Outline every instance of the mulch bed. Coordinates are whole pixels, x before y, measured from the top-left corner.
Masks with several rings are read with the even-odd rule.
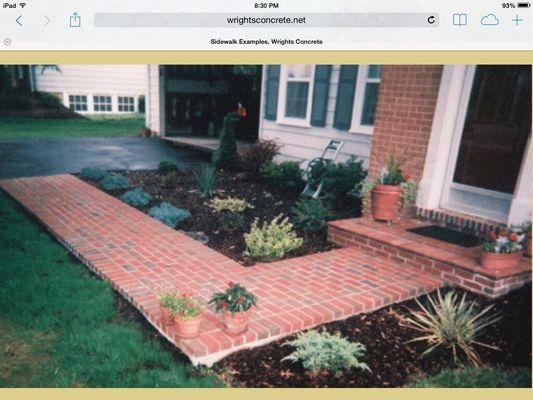
[[[299,363],[295,364],[280,360],[294,351],[289,347],[281,347],[282,343],[295,337],[292,336],[255,349],[241,351],[227,357],[214,366],[220,376],[233,386],[242,387],[401,387],[416,379],[437,374],[444,369],[457,367],[450,352],[446,349],[438,350],[426,356],[421,356],[426,347],[423,343],[405,343],[417,336],[416,332],[399,325],[399,317],[408,314],[408,309],[417,309],[416,303],[412,300],[388,307],[369,314],[357,315],[346,320],[329,323],[322,326],[330,333],[339,333],[350,340],[360,342],[367,347],[366,355],[361,359],[371,367],[371,373],[354,369],[337,376],[326,373],[314,377],[309,375]],[[521,367],[531,368],[531,284],[492,302],[479,296],[468,294],[468,298],[477,301],[480,305],[495,304],[494,311],[500,313],[503,318],[494,325],[488,328],[481,341],[498,347],[500,351],[478,348],[484,364],[506,368]]]
[[[367,347],[366,355],[361,359],[373,369],[370,373],[354,369],[337,375],[325,372],[316,376],[309,375],[300,364],[281,360],[294,350],[280,345],[294,336],[253,349],[240,351],[225,358],[213,367],[214,372],[233,387],[402,387],[417,379],[436,374],[445,369],[457,367],[450,352],[446,349],[439,349],[426,356],[421,357],[426,347],[424,343],[405,343],[417,336],[416,332],[399,324],[401,317],[408,314],[408,310],[417,308],[416,303],[412,300],[373,312],[326,324],[321,327],[332,333],[339,333],[350,340],[360,342]],[[268,222],[281,213],[290,216],[298,195],[270,188],[263,183],[249,181],[237,174],[222,174],[217,181],[217,197],[231,196],[244,199],[253,205],[255,209],[246,211],[244,228],[232,231],[222,230],[219,218],[201,197],[195,180],[191,173],[183,172],[179,174],[176,188],[165,188],[162,184],[162,176],[156,172],[122,172],[131,180],[132,188],[139,187],[154,197],[153,202],[142,210],[146,211],[152,206],[164,201],[188,210],[193,217],[179,228],[188,231],[202,231],[209,237],[208,246],[236,260],[244,265],[253,265],[254,261],[243,256],[245,245],[243,237],[254,218]],[[486,365],[506,368],[519,367],[531,368],[531,284],[493,302],[482,297],[469,293],[467,297],[481,305],[494,304],[494,311],[500,313],[503,319],[488,328],[480,341],[500,348],[496,350],[477,348]],[[335,246],[327,242],[325,231],[312,234],[298,231],[299,236],[304,237],[304,245],[288,257],[294,257],[329,250]],[[130,305],[120,298],[118,302],[122,313],[143,322],[152,335],[159,336]],[[358,216],[358,209],[356,205],[352,211],[342,217]],[[185,361],[184,356],[176,350],[176,361]],[[125,191],[109,193],[117,197]],[[98,187],[98,183],[88,182]]]
[[[270,221],[280,214],[291,217],[293,208],[299,197],[299,193],[288,193],[283,190],[274,189],[261,182],[250,181],[240,174],[228,173],[220,174],[216,184],[217,190],[215,197],[225,198],[230,196],[245,200],[255,207],[243,213],[245,223],[241,228],[230,230],[223,228],[220,222],[220,218],[208,205],[209,200],[203,199],[193,174],[189,171],[183,171],[178,174],[176,188],[165,188],[162,182],[163,178],[158,172],[148,171],[130,171],[121,173],[130,179],[132,188],[140,187],[154,198],[152,202],[141,210],[147,212],[149,208],[162,202],[167,202],[179,208],[187,209],[193,216],[177,228],[189,232],[203,232],[209,239],[208,246],[247,266],[253,265],[255,261],[243,255],[245,249],[244,234],[249,231],[254,218],[258,218],[260,224],[264,221]],[[337,247],[327,241],[326,229],[319,232],[308,233],[301,230],[297,230],[298,235],[304,239],[304,243],[300,248],[289,254],[287,258],[311,254],[330,250]],[[343,214],[341,218],[355,217],[360,216],[358,206],[354,198],[354,208]],[[117,198],[126,191],[107,192]],[[89,183],[103,190],[98,183],[88,181]]]

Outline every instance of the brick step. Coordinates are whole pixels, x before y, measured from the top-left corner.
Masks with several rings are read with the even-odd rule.
[[[467,248],[419,235],[408,231],[410,229],[430,225],[430,222],[413,219],[406,219],[396,224],[390,225],[365,217],[330,222],[328,226],[328,237],[331,242],[343,246],[355,247],[363,250],[372,255],[403,265],[427,272],[432,275],[439,277],[449,284],[463,288],[490,298],[496,298],[531,281],[531,260],[524,258],[516,268],[500,270],[488,270],[481,267],[479,260],[480,247]]]

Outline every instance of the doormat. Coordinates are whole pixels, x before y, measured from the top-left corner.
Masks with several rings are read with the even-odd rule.
[[[423,236],[428,237],[439,240],[459,246],[468,248],[477,246],[481,243],[480,239],[475,235],[457,231],[447,228],[439,226],[433,225],[423,227],[410,229],[407,231]]]

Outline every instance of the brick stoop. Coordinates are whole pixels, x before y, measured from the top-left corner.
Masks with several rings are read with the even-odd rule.
[[[353,246],[384,259],[429,273],[434,276],[442,278],[448,283],[486,296],[490,298],[496,298],[531,281],[531,261],[524,257],[516,268],[499,270],[488,270],[481,267],[479,261],[480,247],[466,248],[406,231],[410,229],[430,225],[430,222],[413,219],[405,219],[396,224],[389,224],[375,221],[370,217],[331,221],[328,226],[328,237],[330,241],[342,246]]]
[[[311,255],[257,265],[247,268],[197,241],[164,225],[140,211],[70,175],[57,175],[46,177],[24,178],[0,181],[0,187],[20,203],[43,224],[50,233],[54,236],[84,264],[101,277],[140,311],[154,327],[172,343],[179,348],[196,364],[210,365],[232,352],[265,344],[296,332],[328,322],[367,312],[432,291],[442,286],[443,281],[422,271],[375,257],[355,247],[348,247]],[[156,293],[158,289],[176,289],[182,292],[192,293],[206,300],[216,291],[224,290],[228,281],[239,282],[258,296],[258,306],[252,315],[248,331],[238,336],[227,335],[223,330],[222,320],[211,307],[207,307],[199,338],[184,341],[176,335],[175,328],[162,325]]]

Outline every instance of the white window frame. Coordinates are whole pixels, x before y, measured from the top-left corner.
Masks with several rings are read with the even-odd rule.
[[[114,112],[114,106],[113,95],[103,94],[93,94],[92,96],[91,94],[92,100],[92,111],[93,113],[102,114],[109,114]],[[106,105],[111,105],[111,110],[103,110],[105,111],[99,110],[97,112],[96,108],[97,104],[99,106],[103,105],[108,106]],[[110,98],[110,103],[105,102],[96,104],[98,103],[94,100],[99,97]]]
[[[88,95],[82,94],[84,95],[78,94],[68,94],[68,108],[76,113],[90,113],[90,96]],[[87,108],[86,110],[77,110],[71,106],[74,104],[83,104],[83,102],[72,102],[71,100],[71,96],[74,97],[78,96],[80,99],[85,96],[85,104]]]
[[[138,100],[137,96],[133,95],[117,95],[117,105],[116,112],[120,114],[129,114],[137,112],[137,106]],[[133,111],[121,111],[120,108],[121,104],[123,106],[125,105],[120,103],[120,98],[132,98],[134,103],[130,104],[133,106]],[[130,105],[129,103],[128,106]]]
[[[367,78],[369,65],[359,65],[356,83],[354,103],[354,106],[352,114],[352,119],[350,127],[350,132],[353,133],[372,135],[374,130],[374,126],[366,125],[362,125],[361,122],[365,97],[366,85],[368,83],[376,83],[380,84],[380,90],[381,88],[381,78]]]
[[[278,101],[277,116],[276,122],[280,124],[290,125],[309,128],[311,125],[311,121],[312,103],[314,86],[315,70],[315,65],[311,65],[311,73],[309,78],[288,79],[288,65],[281,65],[280,72],[280,81]],[[288,81],[309,82],[309,87],[307,103],[306,117],[305,119],[299,118],[286,117],[285,114],[287,90],[287,85]]]

